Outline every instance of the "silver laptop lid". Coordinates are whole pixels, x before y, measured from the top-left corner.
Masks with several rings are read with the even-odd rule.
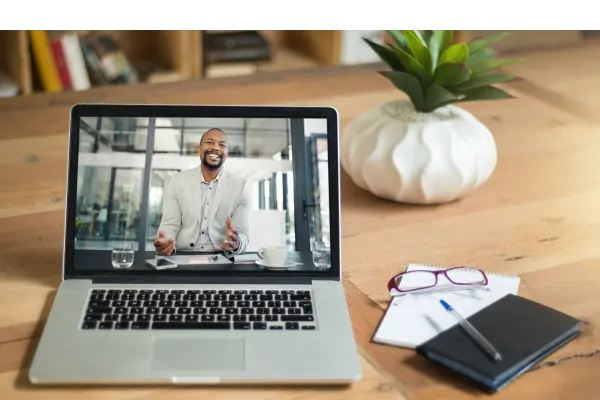
[[[127,281],[199,281],[231,279],[240,280],[341,279],[339,166],[338,143],[338,116],[335,109],[323,107],[225,106],[77,104],[71,114],[63,279],[89,279]]]

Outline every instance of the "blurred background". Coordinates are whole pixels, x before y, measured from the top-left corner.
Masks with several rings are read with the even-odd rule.
[[[0,31],[0,98],[47,92],[87,90],[98,86],[131,84],[140,82],[149,83],[176,82],[234,76],[265,74],[276,71],[308,69],[332,65],[350,65],[378,63],[379,59],[363,41],[364,36],[379,43],[387,39],[383,31],[363,30],[249,31]],[[494,47],[501,53],[566,46],[595,39],[600,31],[516,31]],[[454,41],[467,41],[474,37],[491,34],[496,31],[454,31]]]
[[[251,186],[250,241],[247,251],[252,252],[269,245],[285,245],[291,250],[310,250],[314,241],[329,240],[329,210],[327,154],[327,120],[315,119],[216,118],[143,118],[104,116],[81,118],[79,129],[79,146],[77,182],[77,216],[82,225],[77,234],[76,249],[111,249],[115,240],[131,240],[139,249],[139,243],[144,243],[147,250],[154,250],[152,242],[156,238],[162,215],[164,193],[174,174],[180,171],[199,167],[200,161],[197,150],[202,134],[213,126],[227,132],[230,154],[224,165],[227,170],[248,180]],[[149,170],[145,168],[147,160],[152,164]]]

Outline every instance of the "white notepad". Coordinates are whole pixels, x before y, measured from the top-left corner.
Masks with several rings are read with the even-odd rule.
[[[395,297],[388,309],[374,336],[373,341],[401,347],[414,348],[435,336],[439,333],[457,324],[456,319],[444,309],[439,300],[444,299],[462,315],[466,318],[509,293],[517,295],[520,280],[519,276],[495,274],[485,271],[488,278],[488,284],[486,289],[481,288],[456,291],[410,294]],[[432,270],[438,270],[443,268],[412,263],[408,266],[407,271],[423,269]],[[418,283],[413,280],[401,279],[400,288],[406,285],[412,286]],[[438,276],[438,284],[448,282],[444,276]]]

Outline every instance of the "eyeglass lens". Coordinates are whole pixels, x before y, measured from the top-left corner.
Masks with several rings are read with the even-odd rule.
[[[436,282],[436,274],[432,271],[410,271],[399,276],[396,282],[400,290],[411,290],[427,288],[435,286],[458,284],[478,284],[486,282],[484,274],[480,271],[468,268],[454,268],[446,270],[446,275],[442,274],[437,274],[437,285]]]

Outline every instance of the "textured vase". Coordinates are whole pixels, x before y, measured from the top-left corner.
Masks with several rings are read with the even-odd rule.
[[[409,101],[396,101],[380,105],[366,112],[350,122],[340,140],[341,165],[357,186],[379,197],[402,203],[423,204],[435,204],[449,202],[468,195],[488,180],[495,168],[497,161],[497,150],[493,136],[487,127],[466,110],[452,105],[445,106],[430,113],[417,113]]]

